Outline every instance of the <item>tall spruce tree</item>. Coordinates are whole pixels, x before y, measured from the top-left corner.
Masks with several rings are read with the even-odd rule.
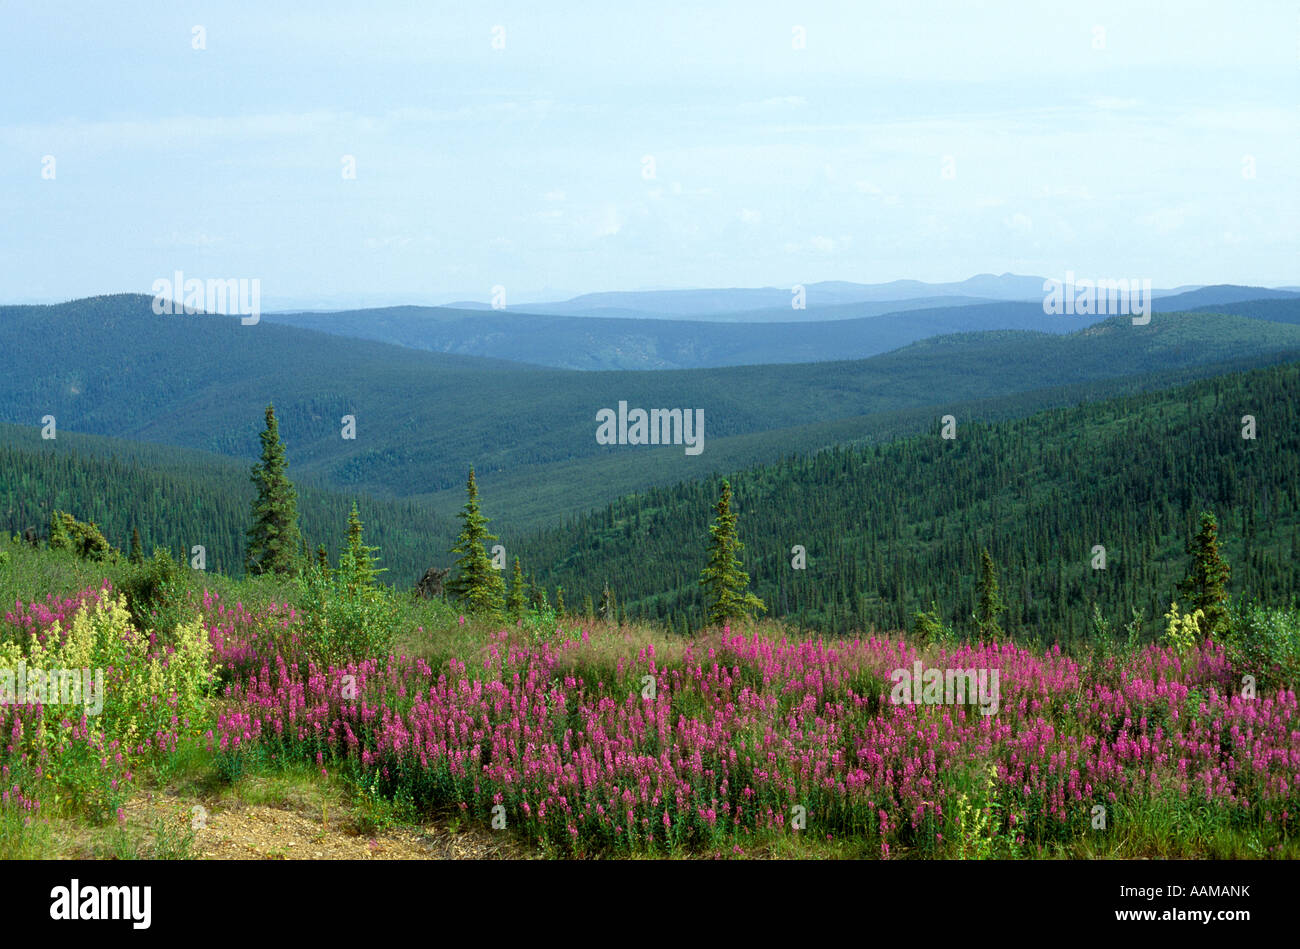
[[[1201,516],[1199,531],[1186,547],[1193,559],[1186,576],[1178,586],[1179,592],[1188,597],[1192,611],[1202,610],[1204,614],[1204,632],[1211,634],[1221,632],[1226,628],[1228,617],[1226,607],[1228,596],[1226,588],[1231,572],[1219,549],[1217,520],[1214,514],[1205,511]]]
[[[129,562],[134,565],[138,565],[143,564],[144,560],[141,538],[137,527],[133,527],[130,546],[129,558]]]
[[[732,492],[729,482],[724,479],[720,497],[715,507],[716,521],[709,529],[711,537],[708,563],[702,573],[700,585],[704,588],[708,622],[713,625],[721,625],[746,616],[753,610],[762,611],[766,609],[762,601],[748,590],[749,578],[739,557],[744,548],[737,536],[738,515],[731,510]]]
[[[1003,632],[998,618],[1005,608],[1000,595],[996,568],[992,557],[987,549],[982,549],[981,554],[981,571],[978,583],[978,599],[975,619],[977,631],[982,638],[993,639],[1000,637]]]
[[[245,566],[249,574],[288,573],[293,569],[299,552],[299,535],[297,521],[297,494],[286,475],[288,464],[285,448],[280,439],[273,405],[268,405],[265,412],[265,429],[260,436],[262,449],[261,460],[252,467],[251,478],[258,491],[252,505],[253,526],[249,529]]]
[[[463,511],[458,516],[465,522],[451,552],[460,555],[456,562],[460,574],[447,585],[448,593],[467,607],[471,613],[492,615],[501,613],[504,605],[505,584],[499,572],[494,569],[486,551],[485,542],[499,539],[487,531],[488,520],[480,511],[474,470],[471,466],[467,482],[467,502]]]

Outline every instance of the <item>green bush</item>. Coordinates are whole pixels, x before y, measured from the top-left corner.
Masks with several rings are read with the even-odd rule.
[[[83,559],[116,561],[119,553],[107,540],[94,522],[79,522],[72,515],[56,510],[51,517],[49,549],[62,549],[71,551]]]
[[[1228,621],[1223,643],[1234,669],[1240,673],[1253,675],[1261,688],[1292,687],[1300,678],[1300,609],[1266,607],[1254,601],[1242,598],[1231,603],[1228,608]]]
[[[954,632],[942,620],[937,606],[932,602],[930,611],[923,611],[915,613],[912,631],[912,637],[916,645],[922,648],[929,645],[952,645],[956,639]]]
[[[384,657],[390,653],[398,628],[399,612],[392,593],[385,588],[349,582],[346,577],[331,574],[316,563],[303,570],[299,578],[297,601],[312,658],[322,663],[344,664],[350,661]]]
[[[155,548],[152,558],[139,565],[132,565],[121,584],[131,614],[133,627],[141,630],[150,629],[165,635],[170,634],[185,617],[187,611],[184,586],[185,570],[172,556],[169,549]]]

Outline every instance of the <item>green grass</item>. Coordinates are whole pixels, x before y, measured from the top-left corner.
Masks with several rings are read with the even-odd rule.
[[[1094,830],[1084,822],[1047,838],[1015,839],[999,802],[983,800],[982,781],[975,774],[962,786],[971,798],[968,815],[948,814],[942,826],[944,846],[925,845],[925,857],[979,859],[1300,858],[1300,841],[1270,838],[1245,823],[1241,813],[1186,800],[1153,800],[1136,807],[1112,806],[1105,830]],[[388,829],[410,827],[447,814],[445,802],[422,811],[409,799],[386,797],[338,772],[324,775],[314,762],[270,757],[261,749],[233,759],[191,742],[170,755],[149,759],[137,771],[133,792],[181,802],[201,801],[213,807],[262,806],[285,809],[369,836]],[[582,677],[591,689],[620,699],[641,686],[618,663],[653,645],[659,665],[670,669],[680,664],[687,640],[647,624],[614,625],[590,618],[547,614],[508,630],[512,642],[523,644],[589,637],[588,645],[568,652],[555,674]],[[58,832],[42,821],[25,823],[0,810],[0,856],[24,859],[70,854],[110,859],[180,859],[191,851],[182,820],[141,825],[94,825],[76,812],[55,810],[48,815]],[[400,593],[397,602],[403,631],[398,648],[438,666],[453,657],[467,663],[469,676],[482,675],[482,656],[502,626],[494,620],[466,617],[440,600],[422,601]],[[836,837],[808,834],[755,833],[726,852],[698,848],[648,852],[589,845],[582,856],[757,859],[877,859],[881,854],[871,833]],[[88,564],[62,552],[12,546],[0,573],[0,596],[28,600],[50,591],[66,595],[110,577],[117,585],[130,579],[130,564]],[[238,579],[192,572],[185,577],[185,592],[199,593],[206,586],[250,605],[283,601],[294,593],[290,583],[272,578]],[[769,618],[747,628],[763,637],[795,636],[795,630]],[[881,684],[866,674],[850,684],[855,691],[870,694]],[[1294,627],[1270,615],[1259,621],[1273,623],[1278,637],[1294,636]],[[456,823],[489,832],[487,820],[455,814]],[[755,672],[741,664],[740,680],[754,689],[763,687]],[[890,853],[895,859],[922,855],[905,844]],[[702,631],[694,641],[702,651],[716,632]],[[703,710],[686,704],[673,710],[690,716]],[[972,816],[991,804],[988,819]]]

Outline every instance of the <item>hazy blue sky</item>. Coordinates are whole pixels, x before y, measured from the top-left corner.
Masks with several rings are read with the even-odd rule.
[[[1151,278],[1157,286],[1219,282],[1299,284],[1300,18],[1294,2],[1079,2],[721,3],[306,3],[58,3],[2,2],[0,8],[0,301],[59,300],[101,292],[146,291],[162,275],[260,278],[264,304],[486,301],[494,283],[506,286],[508,304],[596,290],[699,286],[785,286],[822,280],[958,280],[982,271]],[[343,155],[356,156],[356,180],[343,178]],[[193,26],[204,26],[206,49],[193,49]],[[53,180],[41,177],[45,155],[55,157]],[[493,27],[504,27],[504,49],[493,49]],[[643,176],[643,157],[654,156],[655,178]]]

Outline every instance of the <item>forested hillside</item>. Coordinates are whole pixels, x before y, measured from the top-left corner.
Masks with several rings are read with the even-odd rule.
[[[1233,573],[1230,589],[1279,603],[1300,593],[1300,362],[1272,368],[1236,373],[1157,393],[1136,394],[1015,419],[1016,402],[981,406],[990,424],[959,412],[955,440],[941,439],[936,415],[900,420],[929,430],[897,440],[833,449],[731,474],[753,586],[772,612],[816,628],[844,631],[869,625],[897,629],[932,602],[960,629],[972,611],[978,550],[987,545],[999,565],[1010,628],[1023,636],[1086,636],[1093,602],[1115,626],[1128,621],[1130,607],[1143,609],[1151,633],[1186,565],[1182,547],[1202,508],[1217,512]],[[99,524],[111,542],[124,548],[135,526],[147,548],[206,546],[209,569],[240,574],[252,489],[246,463],[185,450],[68,433],[44,442],[36,429],[0,425],[0,515],[7,530],[45,529],[50,509],[59,508]],[[547,588],[563,587],[575,607],[610,584],[625,611],[679,628],[698,628],[702,608],[697,583],[717,478],[641,493],[542,533],[524,534],[514,525],[510,505],[486,491],[483,505],[507,549]],[[415,502],[359,498],[369,540],[380,546],[385,580],[406,589],[429,565],[447,565],[456,523]],[[337,555],[351,498],[296,475],[305,536]],[[1243,415],[1255,416],[1258,438],[1241,438]],[[807,569],[791,568],[793,546],[806,547]],[[1106,547],[1106,570],[1091,569],[1095,544]]]
[[[266,317],[273,322],[355,338],[376,340],[429,351],[503,358],[558,368],[589,370],[655,370],[811,362],[866,358],[939,334],[1014,329],[1066,334],[1100,321],[1099,316],[1060,316],[1046,319],[1039,303],[1001,302],[982,305],[950,305],[930,301],[925,309],[895,303],[879,314],[879,303],[823,308],[827,322],[794,321],[799,311],[759,311],[760,320],[744,324],[700,320],[544,315],[524,312],[422,307],[401,307],[342,312],[277,314]]]
[[[56,416],[60,432],[84,432],[188,447],[250,460],[257,454],[258,421],[266,404],[274,401],[295,471],[347,492],[426,499],[448,516],[458,507],[466,468],[476,465],[484,492],[517,525],[534,525],[591,509],[628,492],[695,479],[837,444],[876,437],[895,426],[889,413],[919,412],[1064,386],[1148,376],[1152,386],[1219,371],[1213,366],[1232,359],[1258,366],[1300,349],[1300,325],[1212,314],[1158,314],[1144,327],[1119,316],[1067,336],[1011,331],[935,337],[868,360],[656,372],[580,372],[522,368],[517,364],[424,352],[275,325],[242,326],[234,316],[154,316],[147,296],[98,297],[53,307],[0,307],[0,342],[8,368],[0,382],[0,421],[36,426],[46,414]],[[680,447],[602,446],[595,441],[595,412],[626,400],[631,406],[703,409],[706,418],[704,452],[690,457]],[[356,416],[356,440],[340,437],[343,415]]]
[[[124,549],[133,527],[140,530],[146,551],[159,544],[178,552],[200,542],[207,549],[209,568],[240,575],[252,491],[248,461],[171,446],[63,431],[54,440],[43,440],[37,427],[0,424],[0,529],[18,533],[31,525],[43,536],[51,509],[60,509],[97,523],[113,544]],[[321,542],[335,556],[351,498],[358,497],[366,524],[381,548],[386,581],[405,588],[429,566],[446,564],[457,521],[421,499],[379,499],[324,487],[314,475],[302,474],[291,456],[291,474],[301,494],[301,517],[312,547]],[[1054,387],[992,399],[955,403],[943,407],[963,423],[977,419],[987,422],[1019,418],[1042,410],[1151,390],[1198,378],[1202,374],[1240,371],[1258,360],[1246,359],[1181,370]],[[518,492],[491,491],[485,503],[500,539],[513,550],[539,523],[533,511],[537,501],[561,505],[566,488],[592,464],[574,464],[573,474],[548,484],[522,482]],[[810,441],[820,436],[826,444],[881,444],[931,428],[937,409],[929,406],[806,427],[798,432]],[[756,434],[732,441],[744,447],[764,437]],[[764,445],[753,445],[754,458],[765,457]]]
[[[1152,634],[1187,566],[1183,547],[1204,508],[1216,513],[1233,573],[1229,589],[1276,603],[1290,601],[1300,590],[1300,364],[1291,364],[1216,378],[1157,394],[1130,396],[993,424],[959,422],[954,440],[943,440],[937,420],[929,433],[886,444],[833,450],[731,475],[753,587],[775,615],[787,615],[818,629],[899,628],[932,602],[960,629],[969,627],[980,548],[988,547],[1000,568],[1009,631],[1026,637],[1067,641],[1087,634],[1094,602],[1117,629],[1141,608]],[[630,614],[663,619],[677,628],[698,627],[702,607],[697,582],[718,480],[712,479],[628,497],[561,530],[546,531],[518,545],[518,552],[544,583],[565,587],[569,603],[611,585]],[[806,547],[807,569],[791,568],[793,545]],[[1106,547],[1106,569],[1092,569],[1094,544]],[[1257,439],[1242,439],[1245,415],[1256,419]]]
[[[0,424],[0,531],[17,534],[32,526],[42,540],[46,538],[51,510],[62,510],[83,521],[94,521],[111,544],[126,552],[133,528],[139,531],[146,554],[159,545],[187,558],[194,544],[205,547],[207,570],[241,576],[254,492],[249,465],[229,458],[177,448],[64,432],[53,440],[42,440],[38,429]],[[444,562],[454,533],[455,523],[435,515],[418,502],[355,497],[372,543],[379,545],[383,580],[406,589],[430,566]],[[290,475],[295,478],[301,527],[312,550],[320,543],[336,558],[343,540],[353,495],[327,489],[295,476],[291,458]]]

